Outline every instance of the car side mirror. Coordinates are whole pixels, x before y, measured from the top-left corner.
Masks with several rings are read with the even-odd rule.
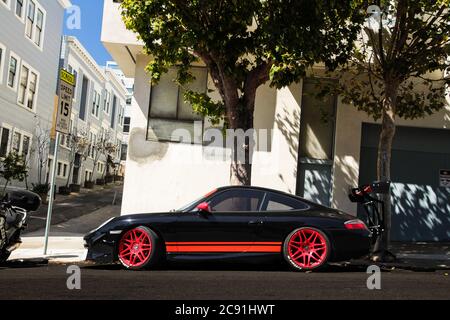
[[[204,202],[201,203],[196,207],[199,212],[209,214],[212,212],[211,208],[208,203]]]

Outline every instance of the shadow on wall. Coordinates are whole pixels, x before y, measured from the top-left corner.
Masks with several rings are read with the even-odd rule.
[[[299,143],[298,145],[300,130],[300,112],[297,108],[290,113],[288,106],[284,103],[282,112],[275,115],[275,123],[284,138],[285,139],[289,149],[289,153],[293,159],[298,159],[298,153]],[[297,180],[297,168],[295,168],[292,174],[293,178]],[[285,178],[280,172],[279,177],[285,184]],[[296,191],[289,188],[288,192],[292,194]]]
[[[393,210],[392,223],[392,241],[450,241],[450,188],[435,188],[425,185],[394,183],[392,187]]]
[[[339,179],[339,181],[343,181],[342,186],[340,190],[341,194],[347,195],[350,188],[357,187],[359,175],[359,164],[353,156],[335,156],[335,160],[334,175],[335,179]],[[354,208],[354,204],[345,196],[341,202],[337,199],[340,198],[335,196],[333,199],[333,207],[337,208],[345,210],[345,209]],[[338,190],[333,194],[337,194]]]

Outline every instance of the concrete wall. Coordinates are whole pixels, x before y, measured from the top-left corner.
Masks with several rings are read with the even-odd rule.
[[[338,103],[337,124],[335,143],[334,175],[333,188],[333,206],[349,212],[356,215],[356,204],[350,202],[347,196],[348,188],[358,184],[362,126],[362,122],[375,123],[375,121],[362,112],[358,111],[352,106],[343,104],[340,99]],[[422,119],[411,120],[397,119],[397,125],[402,126],[407,126],[433,128],[450,129],[450,103],[445,108],[439,112]]]

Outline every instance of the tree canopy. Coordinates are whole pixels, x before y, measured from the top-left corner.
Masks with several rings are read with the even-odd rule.
[[[195,111],[215,119],[224,117],[232,128],[240,126],[231,119],[236,112],[233,108],[241,106],[241,112],[253,112],[254,96],[257,88],[269,80],[272,86],[279,87],[288,85],[304,76],[307,68],[317,62],[324,62],[331,70],[346,61],[352,48],[363,19],[362,1],[259,0],[240,1],[236,0],[150,0],[144,1],[124,0],[122,4],[122,12],[127,28],[136,32],[145,44],[145,50],[153,58],[148,67],[152,80],[156,83],[172,66],[177,66],[177,82],[182,85],[193,79],[189,69],[192,63],[200,61],[206,65],[217,89],[222,97],[222,101],[212,101],[207,94],[187,91],[185,97],[193,106]]]

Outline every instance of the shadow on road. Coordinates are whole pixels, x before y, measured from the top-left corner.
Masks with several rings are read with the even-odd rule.
[[[243,271],[276,272],[292,272],[291,268],[283,262],[278,263],[262,264],[249,263],[215,262],[188,263],[184,262],[168,262],[164,265],[153,269],[143,271],[143,272],[148,271],[221,271],[225,272],[230,271]],[[333,273],[356,272],[366,272],[366,268],[361,266],[354,266],[339,264],[332,264],[322,269],[314,271],[314,273]],[[119,264],[105,265],[100,265],[93,264],[81,266],[84,269],[103,270],[108,271],[121,270],[125,270],[123,266]]]
[[[0,270],[7,269],[31,268],[35,268],[39,267],[48,266],[48,259],[19,259],[17,260],[9,260],[2,264],[0,264]]]

